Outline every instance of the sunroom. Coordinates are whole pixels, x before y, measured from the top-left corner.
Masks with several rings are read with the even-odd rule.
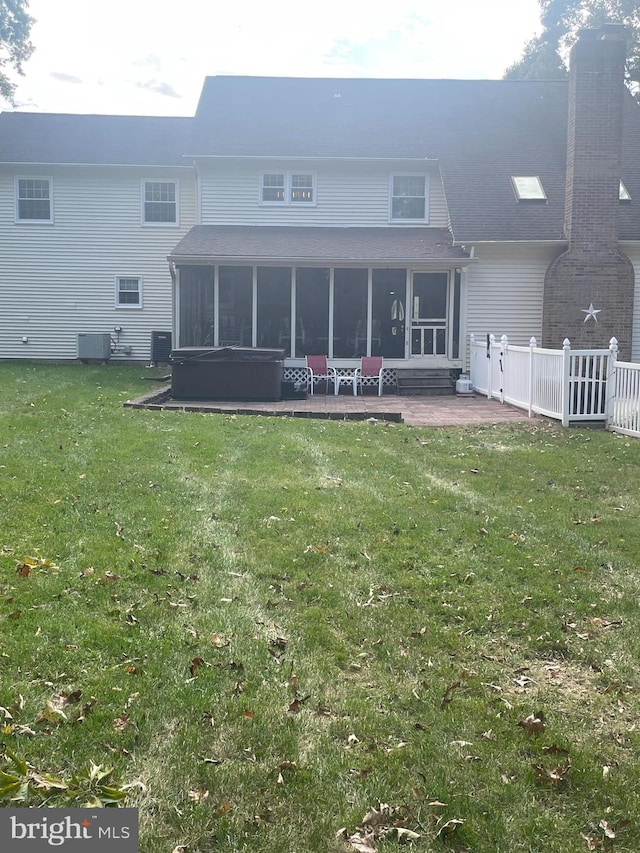
[[[382,355],[388,368],[415,367],[461,367],[464,358],[462,332],[465,268],[471,258],[459,247],[453,247],[449,232],[438,229],[284,228],[266,227],[196,226],[176,247],[169,257],[174,283],[174,340],[177,347],[249,346],[285,349],[287,368],[301,367],[306,355],[326,354],[337,367],[348,367],[365,355]]]

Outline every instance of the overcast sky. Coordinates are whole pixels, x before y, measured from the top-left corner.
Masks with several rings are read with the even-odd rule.
[[[294,0],[119,0],[29,0],[30,13],[36,20],[31,33],[35,51],[18,82],[16,108],[29,111],[170,115],[193,115],[205,75],[227,74],[236,75],[465,78],[500,78],[506,67],[518,58],[526,41],[540,29],[538,0],[322,0],[312,4]]]

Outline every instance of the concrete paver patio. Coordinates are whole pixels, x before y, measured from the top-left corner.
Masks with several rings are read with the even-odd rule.
[[[205,413],[232,413],[239,414],[362,420],[369,418],[399,422],[411,425],[433,427],[508,422],[525,422],[530,421],[526,411],[488,399],[478,394],[428,397],[385,395],[381,397],[369,395],[355,397],[351,395],[316,394],[303,400],[255,401],[231,401],[175,400],[170,397],[170,386],[155,390],[152,394],[125,403],[128,407],[160,410],[195,411]]]

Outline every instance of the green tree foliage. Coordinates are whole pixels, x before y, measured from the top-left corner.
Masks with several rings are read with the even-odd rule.
[[[640,4],[635,0],[539,0],[543,30],[540,35],[533,38],[526,44],[522,57],[507,69],[504,79],[550,79],[566,76],[569,49],[576,39],[578,31],[583,28],[596,28],[607,22],[623,23],[627,28],[628,46],[626,69],[627,85],[640,101]]]
[[[30,41],[30,33],[33,20],[28,13],[28,0],[0,0],[0,96],[11,102],[15,89],[15,85],[10,78],[9,74],[11,70],[18,73],[22,73],[22,64],[28,60],[33,51],[33,46]]]

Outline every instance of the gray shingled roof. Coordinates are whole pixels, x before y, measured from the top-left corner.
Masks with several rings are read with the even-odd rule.
[[[304,157],[421,158],[439,159],[455,240],[563,240],[568,81],[405,80],[207,77],[195,118],[192,155]],[[622,177],[636,203],[621,210],[621,239],[640,239],[640,108],[628,94],[625,105],[625,139]],[[549,200],[545,205],[517,202],[509,178],[516,175],[540,175]]]
[[[563,241],[568,81],[413,80],[306,78],[211,77],[206,79],[195,118],[39,114],[12,112],[0,114],[0,162],[53,164],[60,163],[168,166],[189,164],[189,155],[226,157],[438,159],[456,241]],[[640,241],[640,107],[626,95],[622,177],[635,203],[620,206],[620,238]],[[546,204],[517,202],[509,178],[515,174],[540,176],[548,197]]]
[[[194,120],[190,118],[98,115],[47,114],[20,112],[2,112],[0,116],[0,162],[15,163],[176,166],[188,165],[183,156],[190,145],[190,131]]]
[[[293,78],[210,77],[205,80],[195,119],[192,153],[243,156],[316,156],[321,157],[438,158],[450,153],[465,152],[474,147],[478,135],[485,150],[531,153],[563,146],[567,117],[568,82],[451,80]]]
[[[460,247],[453,247],[451,237],[447,229],[419,228],[369,228],[213,226],[200,225],[193,228],[171,252],[170,258],[175,261],[202,261],[214,258],[220,262],[226,260],[320,262],[428,261],[434,259],[459,261],[469,257]]]

